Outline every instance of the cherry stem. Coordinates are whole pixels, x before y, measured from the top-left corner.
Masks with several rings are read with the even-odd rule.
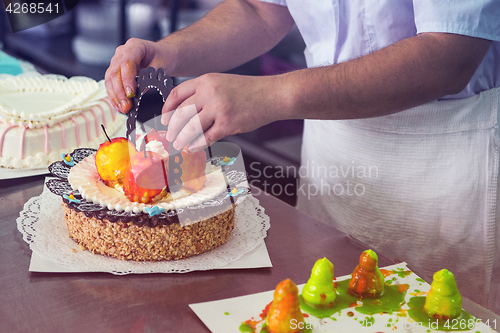
[[[143,139],[143,144],[144,158],[147,158],[146,149],[146,138]]]
[[[103,124],[101,124],[101,127],[105,135],[109,142],[111,142],[111,140],[107,134],[105,128]]]

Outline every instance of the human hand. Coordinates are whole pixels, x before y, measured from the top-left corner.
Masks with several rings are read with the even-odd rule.
[[[173,89],[167,99],[162,110],[162,124],[168,125],[167,141],[174,142],[174,148],[179,150],[188,145],[189,150],[196,151],[206,147],[226,136],[250,131],[274,121],[283,118],[283,111],[287,109],[280,95],[280,76],[274,76],[262,77],[212,73],[184,82]]]
[[[175,53],[172,48],[159,42],[153,42],[134,38],[130,38],[125,44],[118,47],[105,74],[105,84],[109,98],[114,106],[119,112],[126,113],[131,109],[132,105],[130,98],[134,97],[136,93],[136,83],[135,78],[141,69],[146,67],[163,68],[167,74],[173,70],[175,62]]]

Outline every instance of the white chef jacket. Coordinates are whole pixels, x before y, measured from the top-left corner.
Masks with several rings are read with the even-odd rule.
[[[260,0],[266,2],[287,5],[306,44],[305,54],[308,67],[314,67],[339,63],[362,56],[419,33],[430,32],[443,32],[460,34],[497,41],[490,48],[481,64],[465,90],[452,98],[463,98],[500,85],[500,3],[496,0],[475,1],[465,0],[442,1],[430,0],[380,0],[376,1],[356,0],[343,1],[337,0],[317,0],[313,1],[295,0]]]
[[[301,183],[298,192],[298,208],[326,223],[357,238],[378,250],[405,261],[418,272],[430,277],[436,271],[446,267],[454,273],[463,295],[500,312],[500,284],[492,284],[492,275],[500,276],[500,238],[498,181],[500,137],[498,127],[500,84],[500,2],[496,0],[473,1],[465,0],[442,1],[430,0],[348,0],[260,0],[287,6],[306,44],[305,54],[308,66],[313,67],[335,64],[359,57],[419,33],[430,32],[453,33],[494,40],[487,54],[465,89],[458,94],[392,115],[368,119],[335,121],[329,120],[306,120],[303,139]]]

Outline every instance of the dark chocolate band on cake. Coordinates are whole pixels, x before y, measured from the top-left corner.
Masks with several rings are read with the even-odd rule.
[[[156,227],[138,226],[131,223],[111,223],[107,220],[88,216],[71,208],[65,203],[63,204],[64,218],[71,238],[79,244],[82,250],[88,250],[95,254],[100,254],[124,260],[147,261],[177,260],[186,258],[203,253],[223,245],[228,239],[234,227],[235,213],[235,205],[215,216],[207,218],[191,225],[181,226],[177,223],[166,225],[157,225]]]

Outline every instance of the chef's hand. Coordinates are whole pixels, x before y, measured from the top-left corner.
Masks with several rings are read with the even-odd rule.
[[[130,38],[125,44],[118,47],[105,74],[105,84],[109,98],[114,106],[119,112],[126,113],[131,109],[132,105],[130,98],[134,97],[136,93],[136,83],[135,78],[138,74],[140,70],[147,67],[162,68],[168,73],[174,68],[175,59],[174,54],[175,52],[164,43],[154,42],[134,38]]]
[[[279,119],[283,116],[280,111],[286,109],[286,104],[279,95],[280,91],[280,76],[247,76],[211,73],[184,82],[173,89],[167,99],[162,110],[162,123],[168,126],[167,140],[174,143],[174,147],[178,150],[189,144],[188,149],[194,151],[202,149],[221,139],[226,136],[250,131]]]

